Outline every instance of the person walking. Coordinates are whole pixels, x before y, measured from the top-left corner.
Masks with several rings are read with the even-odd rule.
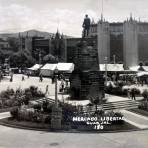
[[[13,72],[11,72],[10,75],[10,82],[14,81],[13,80]]]
[[[39,82],[42,82],[43,81],[43,77],[41,73],[39,76]]]
[[[2,79],[2,71],[0,69],[0,83]]]
[[[28,70],[27,75],[28,79],[30,76],[30,72]]]
[[[61,87],[61,91],[59,92],[63,92],[64,90],[64,80],[62,78],[60,86]]]
[[[129,88],[127,90],[127,95],[130,100],[130,94],[131,92]]]
[[[26,80],[25,79],[23,74],[22,77],[22,81]]]
[[[49,86],[47,84],[46,87],[45,95],[49,95]]]
[[[132,100],[136,100],[135,95],[135,89],[134,87],[131,91],[131,96]]]

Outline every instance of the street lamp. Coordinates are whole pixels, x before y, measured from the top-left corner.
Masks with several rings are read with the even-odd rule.
[[[51,123],[51,127],[52,129],[56,129],[57,130],[62,128],[62,122],[61,124],[62,118],[62,108],[60,107],[58,107],[58,103],[57,90],[57,84],[58,72],[58,68],[56,67],[54,71],[55,81],[55,106],[53,106],[52,111]]]
[[[58,72],[58,68],[56,67],[54,71],[55,81],[55,106],[58,107],[58,103],[57,90],[57,84]]]
[[[39,50],[39,64],[41,64],[41,50]]]
[[[113,61],[115,65],[116,62],[116,55],[113,55]]]
[[[105,84],[107,84],[107,67],[108,57],[106,57],[104,58],[105,64]]]

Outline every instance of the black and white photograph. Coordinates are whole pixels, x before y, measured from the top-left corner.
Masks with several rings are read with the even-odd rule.
[[[148,0],[0,0],[0,148],[148,148],[148,47]]]

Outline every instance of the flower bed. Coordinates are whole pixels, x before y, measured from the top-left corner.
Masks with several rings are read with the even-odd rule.
[[[16,106],[20,106],[22,104],[28,104],[30,100],[35,100],[46,96],[40,91],[39,91],[37,87],[31,86],[28,88],[23,90],[21,89],[20,88],[15,91],[13,89],[9,89],[9,87],[6,91],[2,91],[0,94],[0,109],[9,108]]]
[[[115,84],[112,82],[108,82],[108,84],[109,85],[105,86],[105,93],[119,96],[126,97],[128,96],[128,91],[130,91],[130,92],[134,89],[136,97],[137,96],[141,96],[141,92],[139,88],[137,88],[134,86],[135,87],[131,86],[128,86],[124,83],[121,82],[117,84],[115,82]]]
[[[63,113],[62,120],[62,130],[70,130],[78,132],[79,131],[101,132],[108,131],[112,132],[113,131],[135,130],[137,130],[137,128],[136,127],[131,125],[123,120],[114,120],[109,122],[112,124],[103,124],[104,128],[102,129],[95,129],[94,126],[89,125],[84,122],[73,121],[72,118],[78,116],[83,117],[87,116],[92,117],[97,117],[101,123],[101,118],[108,117],[112,117],[110,118],[116,117],[121,118],[124,116],[119,112],[107,111],[101,110],[94,112],[90,114],[83,114],[85,113],[77,111],[77,106],[73,106],[69,104],[61,103],[60,102],[59,106],[62,107],[62,115]],[[39,130],[46,130],[50,131],[51,129],[51,113],[53,105],[48,103],[44,102],[44,109],[43,107],[43,103],[42,106],[38,105],[31,106],[27,105],[23,105],[20,107],[16,107],[12,109],[10,118],[0,120],[0,123],[3,124],[10,125],[8,126],[23,128]]]

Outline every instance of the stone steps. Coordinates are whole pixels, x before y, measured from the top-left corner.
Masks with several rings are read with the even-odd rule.
[[[105,110],[109,110],[124,109],[129,109],[139,107],[137,106],[141,103],[140,102],[132,100],[126,100],[124,101],[110,102],[102,104],[103,109]],[[91,106],[89,110],[91,111],[89,112],[95,112],[96,111],[96,107],[95,106]],[[85,112],[87,112],[87,107],[84,107],[83,110]],[[100,107],[98,105],[97,109],[99,110]]]
[[[54,99],[48,98],[43,98],[41,99],[35,100],[35,102],[40,103],[44,103],[42,102],[47,100],[48,102],[53,104],[55,101]]]

